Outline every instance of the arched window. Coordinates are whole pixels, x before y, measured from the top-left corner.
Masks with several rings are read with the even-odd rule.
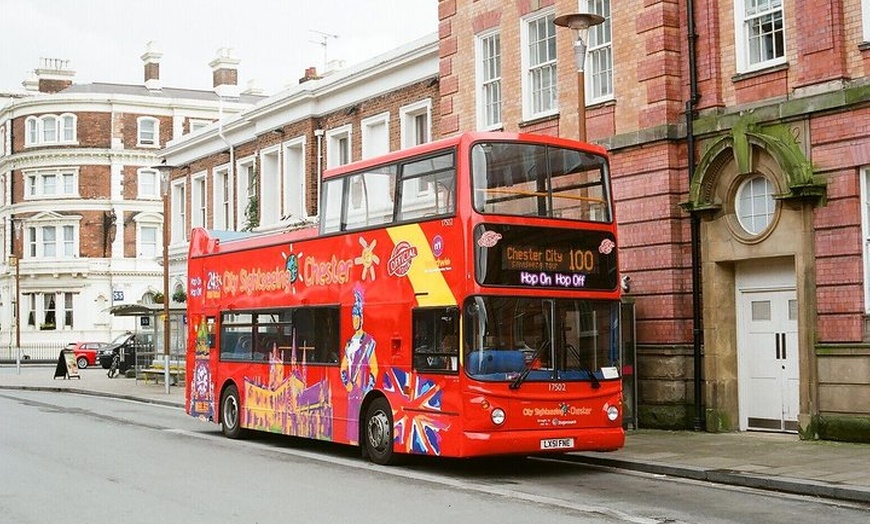
[[[156,118],[150,117],[138,117],[138,146],[159,146],[159,122]]]
[[[42,136],[41,143],[56,143],[58,140],[58,118],[50,115],[42,117],[41,121],[42,127]]]
[[[72,114],[65,114],[61,116],[61,134],[60,138],[62,142],[76,142],[76,116]]]
[[[28,117],[26,120],[26,128],[27,130],[25,138],[25,145],[29,146],[31,145],[35,145],[39,143],[38,125],[38,119],[35,117]]]

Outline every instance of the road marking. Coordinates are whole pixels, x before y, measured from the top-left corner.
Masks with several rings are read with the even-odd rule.
[[[507,498],[511,500],[529,502],[592,515],[605,516],[619,521],[640,524],[661,524],[661,520],[636,516],[608,507],[577,504],[566,500],[523,492],[517,490],[482,484],[396,467],[381,466],[356,459],[350,459],[325,455],[320,452],[314,452],[296,449],[277,448],[269,444],[235,439],[232,444],[298,457],[330,464],[371,471],[391,476],[435,484],[456,489]],[[176,429],[167,429],[166,432],[210,441],[228,441],[222,435],[202,433],[188,430]]]

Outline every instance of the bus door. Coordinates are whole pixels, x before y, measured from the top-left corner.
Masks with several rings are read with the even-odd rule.
[[[451,306],[449,307],[431,307],[414,309],[412,316],[412,365],[415,372],[427,374],[457,374],[459,366],[458,358],[459,354],[459,319],[458,308]]]
[[[215,420],[215,407],[213,370],[216,369],[218,355],[216,335],[217,331],[216,318],[212,316],[202,318],[197,328],[195,341],[194,358],[192,374],[188,379],[190,386],[190,402],[188,403],[189,413],[194,416],[211,421]],[[187,373],[191,373],[190,367]]]

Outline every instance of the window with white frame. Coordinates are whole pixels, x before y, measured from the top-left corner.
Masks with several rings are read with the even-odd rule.
[[[26,125],[25,146],[30,146],[39,144],[39,120],[35,117],[29,117],[26,121]]]
[[[389,142],[389,113],[383,113],[366,118],[361,121],[362,155],[363,159],[374,157],[388,153],[390,149]]]
[[[74,309],[73,304],[73,293],[65,292],[67,293],[61,293],[62,301],[60,302],[62,305],[63,326],[66,328],[72,328],[74,318],[73,313]]]
[[[191,177],[191,228],[198,227],[207,227],[207,194],[206,173],[202,172]]]
[[[137,221],[137,258],[154,260],[162,255],[162,244],[161,240],[162,234],[162,228],[160,223],[155,220],[156,217],[147,216]]]
[[[601,24],[591,27],[588,36],[587,60],[585,72],[587,101],[593,103],[613,98],[613,65],[610,0],[587,0],[587,6],[588,12],[600,15],[605,19]]]
[[[139,117],[137,120],[138,124],[137,139],[137,145],[147,147],[159,147],[159,120],[152,117]]]
[[[190,132],[192,133],[208,126],[212,122],[206,120],[191,119],[189,124]]]
[[[555,16],[552,9],[547,9],[524,18],[522,24],[522,41],[523,45],[522,58],[524,74],[523,81],[523,99],[524,119],[528,120],[553,114],[557,111],[557,82],[555,26],[553,22]]]
[[[24,303],[27,309],[26,315],[27,325],[35,329],[46,330],[73,329],[74,325],[74,309],[73,305],[74,293],[68,292],[41,292],[25,294]]]
[[[284,169],[283,194],[283,210],[285,217],[302,218],[307,217],[306,202],[306,194],[305,143],[305,137],[303,136],[287,142],[284,146]]]
[[[399,109],[400,119],[400,123],[401,143],[403,148],[413,147],[431,141],[431,99],[427,99],[403,106]]]
[[[160,183],[161,181],[159,172],[157,170],[148,168],[142,168],[137,171],[137,193],[139,199],[155,199],[160,198]]]
[[[332,168],[350,163],[351,159],[351,141],[352,125],[346,125],[326,132],[327,152],[327,168]]]
[[[255,172],[255,162],[253,158],[247,158],[238,162],[236,170],[237,175],[236,186],[236,190],[237,200],[236,204],[237,214],[237,230],[250,230],[258,225],[257,180]]]
[[[734,4],[735,12],[737,59],[737,71],[741,73],[760,69],[780,64],[785,62],[785,36],[783,0],[735,0]]]
[[[27,326],[35,327],[36,323],[37,305],[37,294],[26,294],[24,302],[26,303],[27,307]]]
[[[42,130],[41,143],[56,143],[58,140],[58,130],[59,120],[54,116],[45,116],[41,118],[42,124]]]
[[[230,175],[229,164],[215,168],[213,176],[213,228],[220,230],[228,230],[232,229],[232,181]]]
[[[24,171],[25,185],[25,199],[64,197],[74,196],[78,196],[78,173],[77,169],[69,168],[62,168],[58,169],[53,169],[29,171]]]
[[[862,24],[863,28],[863,42],[870,42],[870,0],[862,0],[861,7]]]
[[[31,116],[26,119],[25,146],[31,146],[53,144],[72,144],[76,143],[77,137],[77,129],[76,131],[77,117],[73,114],[62,114],[60,115],[43,115],[39,117]]]
[[[180,243],[187,240],[187,226],[186,221],[187,217],[186,210],[186,187],[183,179],[173,182],[170,188],[171,218],[170,233],[171,239],[171,243]]]
[[[863,281],[864,285],[864,296],[865,312],[870,314],[870,165],[861,169],[861,210],[862,232],[862,240],[864,275]]]
[[[260,156],[259,203],[259,225],[263,226],[276,223],[280,220],[281,216],[281,166],[279,145],[262,151]]]
[[[74,258],[78,256],[77,226],[72,224],[64,224],[53,221],[39,224],[44,221],[32,221],[32,224],[26,227],[25,246],[25,253],[28,258]]]
[[[490,32],[476,36],[476,41],[477,91],[477,101],[478,127],[485,130],[493,130],[502,127],[501,59],[500,32]]]
[[[6,146],[6,128],[4,124],[0,124],[0,157],[5,156]]]

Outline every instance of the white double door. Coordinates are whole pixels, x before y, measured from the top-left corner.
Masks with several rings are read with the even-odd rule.
[[[738,362],[740,406],[740,429],[745,430],[780,431],[795,432],[798,428],[797,419],[799,411],[799,359],[797,314],[798,308],[795,289],[738,289]]]

